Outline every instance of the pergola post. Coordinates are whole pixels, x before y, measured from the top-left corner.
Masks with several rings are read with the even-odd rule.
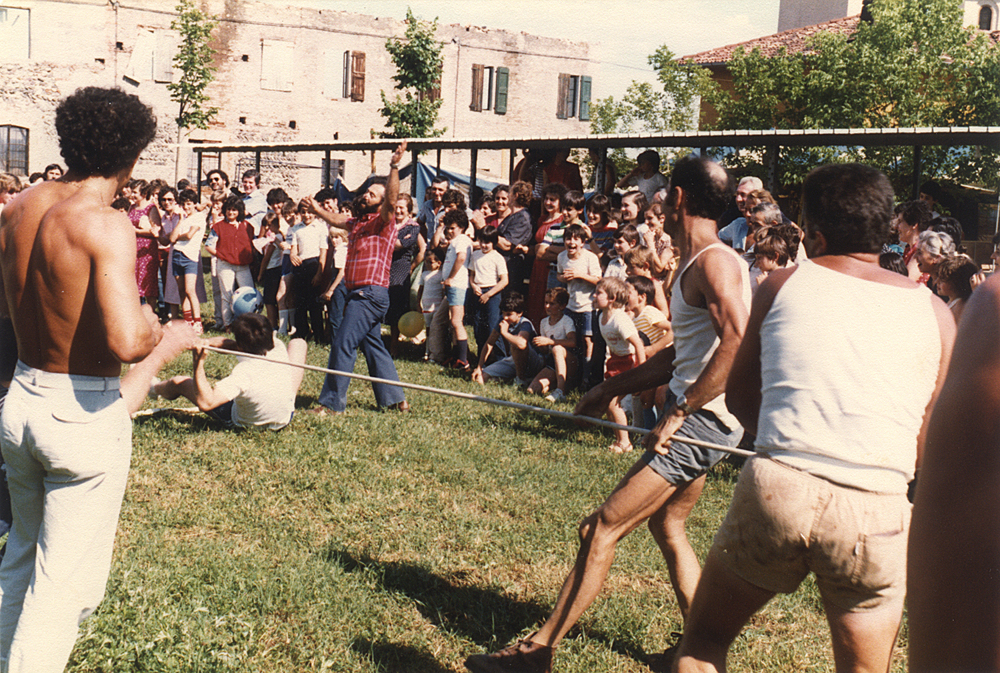
[[[323,177],[323,188],[330,188],[331,157],[331,153],[328,148],[325,152],[324,174]]]
[[[597,194],[605,194],[607,152],[607,148],[603,146],[598,149],[599,159],[596,169],[595,190]]]
[[[410,193],[411,197],[416,197],[417,193],[417,181],[418,161],[419,153],[417,149],[411,149],[411,165],[410,178],[411,182],[410,187]]]
[[[260,174],[261,158],[261,152],[257,151],[255,154],[255,168],[258,174]]]
[[[778,178],[778,169],[780,146],[772,145],[766,145],[764,159],[766,173],[765,186],[767,190],[773,194],[777,194]]]
[[[509,173],[508,184],[512,185],[514,181],[514,171],[516,159],[516,153],[517,151],[515,147],[511,147],[509,150]]]
[[[912,195],[912,200],[918,199],[919,195],[919,189],[921,182],[922,145],[915,145],[913,149],[913,172]]]
[[[197,194],[197,202],[200,203],[201,201],[202,174],[203,164],[203,152],[197,152],[197,187],[198,185]]]
[[[478,153],[478,149],[472,147],[471,152],[470,181],[469,184],[469,207],[473,209],[474,205],[475,192],[477,185],[477,173]]]

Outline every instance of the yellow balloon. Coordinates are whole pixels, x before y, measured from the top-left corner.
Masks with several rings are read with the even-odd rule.
[[[413,338],[420,334],[425,329],[424,318],[421,312],[415,311],[410,311],[401,316],[398,322],[398,328],[400,333],[409,338]]]

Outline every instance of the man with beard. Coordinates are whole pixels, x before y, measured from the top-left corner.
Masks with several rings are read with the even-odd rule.
[[[398,164],[408,144],[404,141],[394,152],[390,161],[390,174],[385,182],[373,182],[360,199],[361,213],[353,218],[326,210],[310,199],[305,200],[316,214],[331,225],[348,231],[348,252],[344,280],[348,294],[343,320],[331,346],[328,369],[352,373],[358,347],[364,352],[370,377],[399,381],[395,366],[381,336],[381,324],[389,305],[388,291],[390,263],[396,235],[393,211],[399,192]],[[338,414],[345,411],[349,378],[327,374],[319,399],[320,406],[313,410],[319,415]],[[402,388],[386,384],[372,383],[377,405],[403,411],[409,410]]]

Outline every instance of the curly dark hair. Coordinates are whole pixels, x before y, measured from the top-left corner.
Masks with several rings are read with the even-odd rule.
[[[78,90],[60,103],[56,111],[56,126],[62,155],[69,169],[85,176],[98,175],[108,177],[131,165],[156,134],[156,120],[151,110],[135,96],[116,88],[85,87]]]

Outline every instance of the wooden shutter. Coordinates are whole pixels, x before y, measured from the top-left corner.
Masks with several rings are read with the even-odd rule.
[[[495,114],[505,115],[507,110],[508,96],[509,69],[505,67],[501,67],[497,69],[496,82],[496,91],[494,109]]]
[[[484,76],[484,66],[481,64],[473,64],[472,68],[471,99],[470,110],[477,112],[482,112],[482,107]]]
[[[351,101],[363,102],[365,93],[365,52],[351,52]]]
[[[559,74],[558,79],[557,117],[560,119],[565,119],[568,117],[567,102],[567,98],[569,94],[570,86],[570,76],[566,74]]]
[[[580,96],[579,121],[590,121],[590,116],[589,108],[591,97],[592,78],[587,76],[582,76],[580,80]]]
[[[177,50],[177,45],[175,37],[170,33],[163,31],[158,31],[156,34],[154,55],[153,60],[153,77],[155,82],[171,82],[173,77],[172,62],[173,57]]]
[[[441,87],[440,76],[436,81],[434,87],[425,91],[417,92],[418,100],[423,101],[428,101],[432,102],[441,99]]]

